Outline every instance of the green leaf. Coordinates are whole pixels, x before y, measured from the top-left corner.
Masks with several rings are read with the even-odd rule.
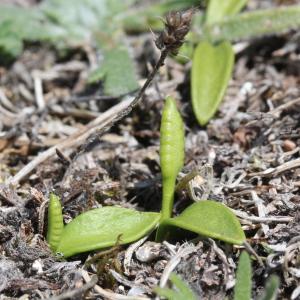
[[[265,35],[283,32],[295,28],[299,28],[300,24],[300,5],[291,6],[254,11],[242,13],[235,16],[229,17],[215,24],[208,24],[203,28],[204,36],[214,42],[225,40],[229,40],[232,41]]]
[[[274,275],[271,275],[266,284],[265,290],[263,296],[259,299],[262,300],[273,300],[277,299],[278,287],[279,289],[280,282],[278,276]]]
[[[252,278],[251,263],[250,258],[247,252],[246,253],[245,251],[241,253],[239,260],[238,267],[236,275],[236,282],[234,290],[234,300],[250,300],[251,298],[251,289],[252,283],[251,276]]]
[[[171,97],[167,97],[162,114],[160,130],[160,161],[162,177],[162,219],[167,219],[171,217],[174,198],[175,185],[177,176],[184,163],[184,125],[180,114],[176,106],[175,100]]]
[[[135,90],[139,87],[137,81],[135,74],[135,70],[133,62],[129,55],[128,50],[120,48],[116,48],[109,51],[104,51],[104,55],[103,64],[96,70],[92,73],[89,79],[89,83],[94,83],[101,79],[105,78],[104,85],[104,91],[106,95],[117,96],[122,95]]]
[[[57,252],[61,253],[66,257],[79,253],[114,246],[120,237],[120,244],[126,244],[141,238],[149,232],[158,224],[160,217],[160,213],[144,212],[140,212],[129,209],[117,207],[104,207],[102,208],[94,209],[79,215],[72,221],[66,225],[62,233],[61,240],[57,248]]]
[[[209,2],[206,14],[206,24],[212,24],[222,20],[225,16],[235,15],[236,14],[244,7],[247,2],[247,0],[222,0],[224,1],[216,0],[209,0]]]
[[[195,115],[200,125],[205,125],[213,116],[218,108],[226,90],[232,71],[234,60],[234,53],[229,42],[224,42],[216,46],[213,45],[208,42],[204,41],[199,43],[194,53],[191,77],[192,103]]]
[[[164,297],[169,300],[196,300],[197,298],[193,292],[190,288],[179,276],[174,273],[171,273],[170,278],[171,283],[173,284],[173,288],[176,290],[172,289],[156,287],[154,290],[159,296]]]
[[[177,227],[180,228],[191,231],[204,236],[218,239],[233,244],[241,244],[246,240],[245,235],[237,218],[227,207],[222,204],[212,201],[206,200],[208,201],[202,201],[193,204],[184,210],[178,217],[167,219],[160,224],[156,239],[160,240],[164,236],[166,232]]]
[[[48,210],[48,224],[47,237],[47,241],[49,244],[52,251],[55,252],[60,241],[62,232],[63,232],[64,227],[62,209],[59,197],[52,193],[51,192]]]

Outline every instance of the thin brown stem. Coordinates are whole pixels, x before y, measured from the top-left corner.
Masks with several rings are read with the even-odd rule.
[[[82,154],[89,151],[97,145],[101,136],[102,135],[118,122],[128,115],[138,104],[142,98],[146,90],[150,84],[161,66],[163,66],[165,60],[169,52],[169,50],[165,48],[161,52],[160,58],[158,60],[153,69],[149,75],[146,81],[135,97],[129,105],[122,111],[116,114],[114,118],[105,126],[98,129],[93,135],[89,137],[86,143],[82,145],[77,153],[73,159],[73,163]]]

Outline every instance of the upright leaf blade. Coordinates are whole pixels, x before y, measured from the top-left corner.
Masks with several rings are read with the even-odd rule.
[[[171,227],[176,227],[191,231],[207,237],[215,238],[233,244],[241,244],[246,240],[245,235],[237,218],[226,206],[216,202],[207,200],[208,201],[202,201],[193,204],[183,211],[178,217],[167,219],[160,224],[157,237],[158,241]]]
[[[48,224],[47,237],[47,241],[49,244],[52,251],[55,252],[60,241],[64,226],[63,221],[62,207],[60,201],[59,197],[52,193],[51,192],[48,210]]]
[[[120,239],[119,244],[125,244],[134,241],[142,237],[154,228],[157,224],[160,217],[160,213],[144,212],[139,212],[134,210],[117,207],[104,207],[102,208],[94,209],[79,215],[75,219],[65,226],[61,237],[61,241],[57,248],[57,252],[61,253],[66,257],[79,253],[103,248],[113,246]]]
[[[188,285],[177,275],[175,273],[171,273],[170,278],[170,280],[176,290],[174,289],[156,287],[154,290],[159,296],[164,297],[169,300],[195,300],[197,299],[195,295]]]
[[[183,165],[184,161],[184,125],[179,112],[177,109],[175,100],[167,96],[162,114],[160,133],[160,162],[161,166],[163,191],[162,200],[162,220],[171,217],[174,198],[175,184],[177,176]]]
[[[251,267],[251,263],[249,255],[245,251],[241,253],[239,260],[238,267],[236,275],[236,282],[234,290],[234,300],[250,300],[251,298],[251,287],[252,283],[251,279],[252,275]]]
[[[194,53],[191,78],[192,100],[193,110],[200,125],[205,125],[215,113],[223,97],[231,75],[234,61],[234,54],[231,46],[229,42],[224,42],[216,46],[213,45],[208,42],[204,41],[199,43]]]
[[[173,284],[179,291],[182,296],[183,299],[195,300],[196,298],[195,294],[194,293],[191,289],[176,273],[172,273],[170,276],[170,279]]]
[[[208,24],[203,28],[204,36],[213,42],[216,42],[224,40],[228,40],[232,41],[270,34],[279,33],[291,29],[299,28],[300,24],[300,5],[260,10],[247,12],[232,16],[213,24]]]
[[[226,16],[234,15],[240,11],[245,5],[247,2],[247,0],[225,0],[221,1],[219,0],[209,0],[209,2],[206,14],[206,24],[212,24],[216,22],[220,21]]]
[[[260,300],[276,300],[277,296],[278,289],[280,284],[279,278],[275,275],[271,275],[266,284],[264,293]]]

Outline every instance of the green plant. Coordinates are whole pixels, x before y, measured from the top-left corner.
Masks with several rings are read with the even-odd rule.
[[[234,289],[234,300],[251,300],[252,273],[251,266],[251,261],[249,256],[247,252],[243,251],[239,257],[238,266],[236,274],[236,283]],[[197,299],[193,292],[190,288],[179,276],[174,273],[170,274],[170,281],[174,287],[172,289],[168,288],[163,288],[157,287],[153,290],[160,296],[169,300],[192,300]],[[279,279],[276,275],[271,275],[267,280],[263,294],[259,299],[262,300],[276,300],[277,293],[279,285]]]
[[[200,21],[201,34],[193,38],[200,41],[194,52],[191,79],[191,89],[193,110],[200,125],[205,125],[213,116],[217,110],[225,93],[232,71],[234,58],[234,54],[229,42],[230,41],[243,38],[279,32],[300,25],[300,6],[295,6],[243,13],[236,15],[246,4],[247,0],[209,0],[205,16]]]
[[[234,59],[234,53],[232,49],[231,44],[227,41],[220,44],[213,44],[207,36],[203,35],[200,42],[196,48],[193,57],[191,80],[192,103],[194,113],[200,125],[205,125],[213,116],[217,110],[225,93],[232,72]],[[220,6],[220,1],[216,0],[209,0],[208,6],[202,26],[209,26],[223,19],[229,15],[233,15],[240,11],[246,3],[246,1],[236,0],[232,0],[222,1]]]
[[[191,89],[192,101],[194,113],[200,125],[204,125],[213,117],[217,110],[225,93],[232,72],[234,56],[233,52],[228,45],[232,41],[282,32],[292,28],[296,28],[300,26],[300,5],[275,8],[239,13],[247,3],[247,0],[208,0],[207,10],[202,14],[197,13],[194,19],[194,24],[192,27],[192,32],[188,35],[186,44],[181,47],[180,52],[189,57],[193,57],[193,61],[191,79]],[[168,1],[166,5],[153,5],[144,11],[137,14],[131,14],[123,19],[125,26],[129,31],[138,28],[141,30],[147,30],[149,22],[155,30],[161,29],[160,24],[155,21],[155,15],[165,12],[167,7],[171,9],[170,3],[176,2],[180,8],[181,1]],[[189,0],[189,5],[197,5],[200,1],[197,2]],[[221,46],[217,43],[227,42],[227,46]],[[221,55],[219,50],[224,47],[224,53]],[[193,45],[197,45],[196,50],[193,52]],[[179,57],[177,59],[182,62],[186,61]],[[222,78],[221,67],[224,79]]]
[[[277,298],[278,289],[280,284],[279,278],[275,275],[273,275],[267,280],[264,292],[260,300],[276,300]]]
[[[271,34],[277,34],[292,29],[297,29],[300,25],[300,5],[292,5],[290,6],[286,6],[275,8],[260,10],[246,12],[235,15],[228,16],[214,23],[208,24],[203,24],[202,33],[193,38],[200,40],[204,38],[209,40],[212,42],[219,42],[225,40],[234,41]]]
[[[52,193],[51,192],[50,197],[48,212],[48,225],[47,240],[50,246],[51,250],[55,252],[61,239],[62,232],[64,227],[63,220],[62,209],[59,197]]]
[[[234,300],[251,300],[252,274],[251,265],[251,261],[248,253],[244,251],[241,254],[239,258],[238,266],[236,274],[236,282],[234,290]],[[260,300],[275,300],[276,298],[279,285],[279,279],[276,275],[271,275],[268,279],[266,283],[264,291],[262,297],[260,297]]]
[[[169,300],[196,300],[197,298],[196,296],[190,288],[179,276],[174,273],[171,273],[170,278],[169,277],[171,284],[172,282],[173,287],[172,289],[168,288],[163,288],[157,287],[153,290],[156,294]]]
[[[209,200],[205,200],[193,204],[187,208],[178,216],[174,218],[169,218],[162,221],[157,232],[157,240],[162,240],[166,237],[176,237],[178,228],[184,229],[198,234],[203,236],[215,238],[232,244],[242,244],[245,240],[245,236],[239,222],[235,216],[225,205]]]
[[[251,287],[252,283],[251,279],[252,275],[251,268],[251,263],[250,258],[247,252],[243,251],[240,256],[239,259],[238,266],[236,274],[236,282],[234,290],[234,300],[250,300],[251,298]]]
[[[247,0],[228,0],[222,1],[214,0],[210,0],[207,9],[205,17],[206,21],[206,24],[213,24],[219,21],[222,21],[223,18],[227,16],[234,15],[240,11],[245,5],[247,2]]]
[[[62,229],[62,212],[58,197],[50,195],[48,232],[47,239],[53,251],[61,253],[65,258],[77,253],[104,248],[115,245],[118,240],[120,244],[129,243],[142,237],[158,226],[157,239],[161,240],[172,236],[177,227],[194,232],[201,235],[216,238],[232,244],[242,244],[245,240],[245,235],[237,219],[227,207],[213,201],[203,201],[193,204],[177,217],[171,218],[176,177],[183,163],[184,157],[184,138],[183,123],[173,98],[168,97],[163,111],[161,129],[161,162],[163,177],[162,213],[146,212],[139,212],[129,209],[117,207],[105,207],[91,210],[78,216]]]
[[[66,225],[61,233],[60,240],[55,251],[61,253],[66,257],[72,256],[77,253],[106,248],[115,245],[118,240],[118,244],[127,244],[140,238],[147,234],[156,227],[160,217],[160,213],[148,212],[139,212],[134,210],[118,207],[104,207],[91,210],[76,217],[73,221]]]
[[[200,125],[205,125],[215,113],[222,99],[231,76],[234,60],[234,53],[231,44],[228,42],[223,42],[215,46],[207,41],[202,41],[197,47],[194,53],[194,56],[191,75],[192,99],[193,111]]]
[[[175,101],[172,98],[168,97],[163,110],[160,131],[160,161],[163,185],[162,206],[162,220],[170,218],[173,206],[175,185],[177,176],[184,163],[184,125],[180,115],[176,107]]]
[[[107,95],[118,96],[136,90],[138,85],[133,61],[129,53],[128,48],[124,42],[124,33],[122,29],[121,21],[119,21],[120,15],[134,2],[131,0],[66,0],[62,1],[56,0],[45,0],[38,5],[34,6],[29,9],[18,7],[11,5],[0,5],[0,61],[10,60],[22,53],[24,41],[40,41],[50,43],[60,51],[60,53],[65,53],[68,49],[85,44],[89,44],[99,50],[103,56],[103,65],[100,60],[98,68],[91,73],[89,83],[95,83],[102,79],[104,86],[104,90]],[[118,71],[114,70],[117,65]],[[111,70],[115,71],[113,75]]]

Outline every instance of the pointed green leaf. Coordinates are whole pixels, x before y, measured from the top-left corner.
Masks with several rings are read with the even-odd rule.
[[[278,33],[286,31],[286,30],[299,28],[300,24],[300,5],[299,5],[252,11],[239,14],[235,16],[232,16],[213,24],[207,24],[203,29],[204,35],[210,40],[214,42],[225,40],[229,40],[231,41],[264,35]]]
[[[117,207],[104,207],[102,208],[94,209],[79,215],[65,227],[62,233],[60,245],[58,245],[57,252],[61,253],[66,257],[68,257],[78,253],[114,246],[120,237],[119,244],[125,244],[136,240],[142,237],[152,230],[156,226],[159,221],[160,215],[159,213],[146,212],[140,212],[129,209]]]
[[[62,209],[59,197],[52,193],[51,192],[48,210],[48,221],[47,240],[48,244],[49,244],[52,251],[55,252],[60,241],[62,232],[63,232],[64,227]]]
[[[222,204],[212,201],[206,200],[208,201],[202,201],[193,204],[184,210],[178,217],[167,219],[160,224],[157,236],[158,241],[163,236],[173,227],[176,227],[191,231],[207,237],[215,238],[233,244],[241,244],[246,240],[245,235],[237,218],[227,207]]]
[[[280,284],[280,282],[278,276],[274,275],[271,275],[266,284],[265,290],[263,296],[259,299],[262,300],[276,300],[277,298],[278,289]]]
[[[238,13],[245,5],[247,2],[247,0],[222,0],[224,1],[216,0],[209,0],[209,2],[206,14],[206,24],[212,24],[216,22],[220,21],[226,16],[234,15]]]
[[[175,100],[171,97],[167,97],[165,103],[162,115],[160,130],[160,159],[162,178],[162,186],[163,190],[162,197],[162,220],[171,217],[174,198],[175,184],[177,176],[183,165],[184,161],[184,125],[180,114],[176,106]]]
[[[252,283],[251,276],[252,278],[251,263],[250,258],[248,254],[245,251],[241,253],[239,260],[238,267],[236,275],[236,282],[234,290],[234,300],[250,300],[251,298],[251,289]]]
[[[170,276],[170,280],[172,283],[177,289],[182,296],[182,299],[187,300],[185,299],[194,300],[196,299],[196,297],[195,295],[189,286],[175,273],[172,273]]]
[[[156,287],[154,290],[159,296],[164,297],[169,300],[196,300],[197,298],[193,292],[190,288],[179,276],[174,273],[171,273],[170,278],[170,280],[176,290],[173,289]]]
[[[205,125],[215,113],[225,93],[232,71],[234,60],[234,53],[229,42],[224,42],[216,46],[214,46],[208,42],[204,41],[199,43],[194,53],[191,78],[192,100],[193,110],[200,125]]]

